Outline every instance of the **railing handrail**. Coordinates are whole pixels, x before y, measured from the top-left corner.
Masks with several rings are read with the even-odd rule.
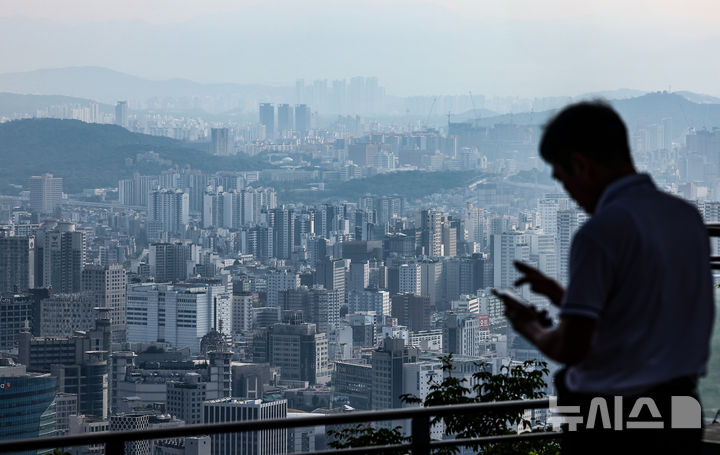
[[[129,441],[178,438],[182,437],[253,431],[282,429],[329,425],[408,419],[456,414],[469,414],[480,411],[506,411],[545,408],[549,408],[549,398],[542,399],[521,400],[427,407],[416,407],[375,411],[366,411],[307,417],[244,421],[213,424],[203,424],[141,430],[114,432],[108,431],[68,436],[0,441],[0,453],[77,446],[114,443],[120,444]]]

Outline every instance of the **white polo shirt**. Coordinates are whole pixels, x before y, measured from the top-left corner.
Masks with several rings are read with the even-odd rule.
[[[647,174],[636,174],[619,179],[606,188],[591,219],[579,229],[571,244],[569,282],[561,306],[560,315],[580,315],[597,319],[596,333],[588,356],[581,362],[568,368],[565,385],[572,391],[611,394],[629,394],[641,392],[650,386],[682,376],[705,374],[714,315],[713,287],[709,258],[710,252],[707,231],[697,210],[685,201],[658,190]]]

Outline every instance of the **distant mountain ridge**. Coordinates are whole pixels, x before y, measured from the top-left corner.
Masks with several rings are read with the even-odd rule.
[[[638,97],[608,101],[621,115],[630,128],[641,125],[652,124],[660,124],[666,117],[671,119],[673,137],[677,137],[683,134],[688,128],[709,129],[720,126],[720,104],[701,104],[690,101],[685,97],[675,93],[661,92],[654,92]],[[528,112],[481,118],[476,123],[482,126],[490,126],[501,123],[527,125],[544,125],[559,109],[555,109],[539,112]]]
[[[0,74],[0,91],[27,94],[50,95],[62,95],[74,97],[95,99],[105,103],[114,104],[119,100],[159,97],[188,97],[251,96],[266,96],[270,98],[280,95],[290,95],[294,93],[294,87],[275,87],[258,84],[245,84],[223,83],[204,84],[184,79],[150,80],[101,67],[88,66],[51,69],[43,69],[26,72]]]
[[[185,167],[209,171],[228,170],[255,170],[270,166],[244,155],[225,157],[214,156],[207,152],[207,144],[191,144],[168,138],[134,133],[115,125],[91,124],[75,120],[41,119],[25,119],[0,124],[0,160],[4,163],[0,167],[0,192],[10,191],[10,184],[25,185],[29,176],[49,172],[64,178],[65,192],[70,193],[78,192],[85,188],[116,186],[118,179],[131,175],[136,171],[143,173],[158,173],[172,166]],[[142,163],[138,165],[138,157]]]
[[[52,106],[65,105],[78,105],[87,106],[96,102],[90,99],[64,96],[62,95],[35,95],[0,92],[0,116],[9,116],[15,114],[23,114],[34,115],[37,110],[48,108]],[[101,113],[109,112],[114,108],[107,104],[97,103]]]

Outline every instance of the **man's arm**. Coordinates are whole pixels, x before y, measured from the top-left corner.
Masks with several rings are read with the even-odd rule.
[[[540,320],[536,312],[524,305],[511,299],[503,298],[506,308],[505,313],[516,331],[537,347],[539,351],[552,360],[568,365],[580,362],[587,356],[591,348],[596,326],[596,320],[590,317],[575,315],[567,315],[561,316],[559,324],[554,328],[546,328],[541,325]]]

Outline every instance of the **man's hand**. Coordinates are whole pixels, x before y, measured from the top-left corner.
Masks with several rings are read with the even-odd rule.
[[[504,314],[512,324],[514,329],[519,333],[523,334],[527,333],[528,326],[538,324],[542,327],[548,327],[552,326],[552,321],[549,316],[547,310],[538,310],[534,305],[527,305],[517,300],[510,294],[506,292],[499,292],[495,289],[491,289],[494,295],[501,298],[505,306]]]
[[[560,306],[564,294],[564,290],[560,284],[537,269],[519,261],[514,261],[515,268],[524,275],[514,282],[514,286],[520,286],[524,284],[530,284],[531,291],[545,296],[556,306]]]

